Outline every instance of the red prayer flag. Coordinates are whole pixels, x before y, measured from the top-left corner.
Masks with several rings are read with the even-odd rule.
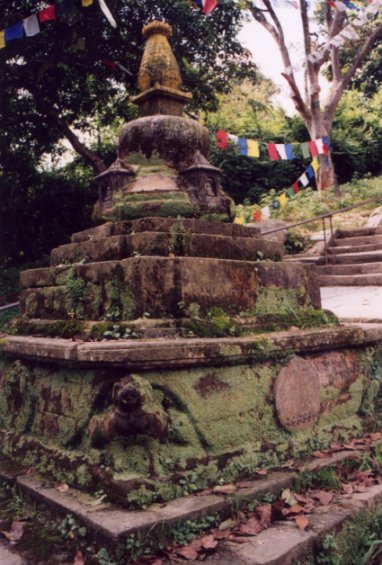
[[[275,144],[271,143],[267,143],[267,149],[269,156],[271,160],[279,160],[279,155],[276,148]]]
[[[329,152],[329,148],[328,146],[324,141],[322,146],[323,148],[323,152],[326,156]]]
[[[216,143],[219,148],[223,149],[227,149],[228,147],[228,133],[221,130],[218,130],[215,135],[216,139]]]
[[[253,212],[252,216],[252,220],[255,222],[261,222],[262,218],[262,214],[261,210],[257,210]]]
[[[297,180],[293,185],[293,189],[295,193],[298,193],[299,192],[299,188]]]
[[[44,9],[39,12],[38,15],[39,19],[41,23],[50,21],[56,19],[55,7],[53,3],[51,5]]]
[[[114,70],[116,67],[116,63],[108,59],[103,58],[102,61],[103,64],[108,67]]]
[[[203,0],[203,12],[208,15],[210,13],[216,8],[218,4],[217,0]]]
[[[318,150],[315,142],[313,141],[308,141],[308,146],[312,157],[318,156]]]

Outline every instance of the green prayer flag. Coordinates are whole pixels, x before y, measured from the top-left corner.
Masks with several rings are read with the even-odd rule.
[[[304,158],[310,158],[310,154],[309,147],[307,142],[305,142],[301,144],[301,150]]]
[[[288,193],[289,198],[294,198],[295,196],[294,188],[292,187],[287,190],[287,195]]]

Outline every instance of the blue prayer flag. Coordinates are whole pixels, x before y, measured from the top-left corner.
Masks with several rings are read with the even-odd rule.
[[[285,150],[288,161],[290,159],[294,159],[295,157],[295,155],[291,144],[285,144]]]
[[[306,173],[310,179],[315,177],[315,174],[313,169],[312,166],[309,166],[306,171]]]
[[[22,20],[16,24],[13,25],[8,28],[5,29],[5,36],[6,42],[22,38],[24,34],[24,29]]]
[[[330,140],[329,136],[323,136],[322,139],[324,144],[327,145],[328,149],[330,149]]]
[[[238,143],[240,155],[248,155],[248,148],[247,139],[245,138],[240,137],[239,136],[237,144]]]

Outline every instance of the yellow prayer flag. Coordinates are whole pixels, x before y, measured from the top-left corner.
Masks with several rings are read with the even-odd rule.
[[[277,197],[279,201],[281,207],[284,207],[287,203],[288,200],[286,194],[284,193]]]
[[[319,162],[317,158],[314,158],[312,162],[312,168],[313,168],[315,172],[317,172],[319,168],[320,167]]]
[[[0,49],[4,48],[6,46],[5,37],[5,31],[0,31]]]
[[[247,142],[248,152],[248,156],[250,157],[254,157],[258,158],[260,155],[259,148],[259,144],[258,142],[254,140],[248,139]]]
[[[92,5],[94,0],[82,0],[82,5],[83,7],[87,7],[91,5]]]
[[[236,224],[244,225],[242,224],[244,224],[244,218],[239,216],[237,217],[235,217],[234,222]]]

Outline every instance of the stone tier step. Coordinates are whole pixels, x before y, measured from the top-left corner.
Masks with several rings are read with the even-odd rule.
[[[320,275],[351,275],[374,274],[382,274],[382,262],[374,262],[370,263],[348,264],[339,265],[333,264],[324,265],[320,265],[318,268]]]
[[[111,235],[107,237],[67,244],[54,249],[51,254],[51,265],[56,266],[66,264],[96,262],[119,260],[135,256],[177,256],[206,257],[226,259],[255,261],[264,258],[279,261],[283,256],[283,248],[279,242],[256,237],[231,236],[200,233],[164,232],[148,231],[123,235]]]
[[[378,235],[382,234],[382,227],[366,228],[365,226],[364,228],[350,229],[341,229],[337,230],[336,234],[337,238],[360,237],[365,236],[369,236]]]
[[[378,250],[364,252],[354,253],[346,253],[340,254],[330,257],[328,262],[332,264],[354,264],[370,262],[382,262],[382,249]],[[325,260],[322,256],[321,259],[320,264],[324,264]]]
[[[237,224],[217,222],[186,218],[178,219],[172,218],[148,217],[135,220],[128,221],[108,222],[92,228],[75,233],[71,237],[71,243],[77,243],[86,241],[102,239],[112,236],[154,231],[155,232],[167,232],[171,231],[187,233],[217,235],[233,237],[260,237],[260,229],[255,227],[250,227]]]
[[[338,245],[338,241],[343,241],[341,240],[337,240],[336,245],[328,247],[328,253],[332,255],[336,255],[350,253],[366,253],[370,251],[375,251],[382,250],[382,240],[380,243],[376,242],[362,245]],[[345,240],[346,244],[348,241],[346,238]]]
[[[320,275],[320,286],[330,286],[334,287],[339,286],[382,286],[382,274],[371,274],[349,275]]]
[[[382,248],[382,235],[368,235],[370,236],[365,236],[351,237],[351,236],[344,238],[341,237],[337,239],[333,239],[331,242],[331,246],[354,246],[372,244],[379,243]]]
[[[153,318],[183,317],[185,308],[195,304],[202,315],[214,307],[219,307],[232,315],[258,308],[264,313],[270,308],[289,300],[295,305],[320,307],[319,289],[315,272],[299,264],[287,264],[280,262],[259,262],[193,257],[136,256],[118,261],[110,261],[30,270],[21,273],[21,312],[28,318],[67,320],[73,319],[98,321],[111,319],[132,320],[147,316]]]

